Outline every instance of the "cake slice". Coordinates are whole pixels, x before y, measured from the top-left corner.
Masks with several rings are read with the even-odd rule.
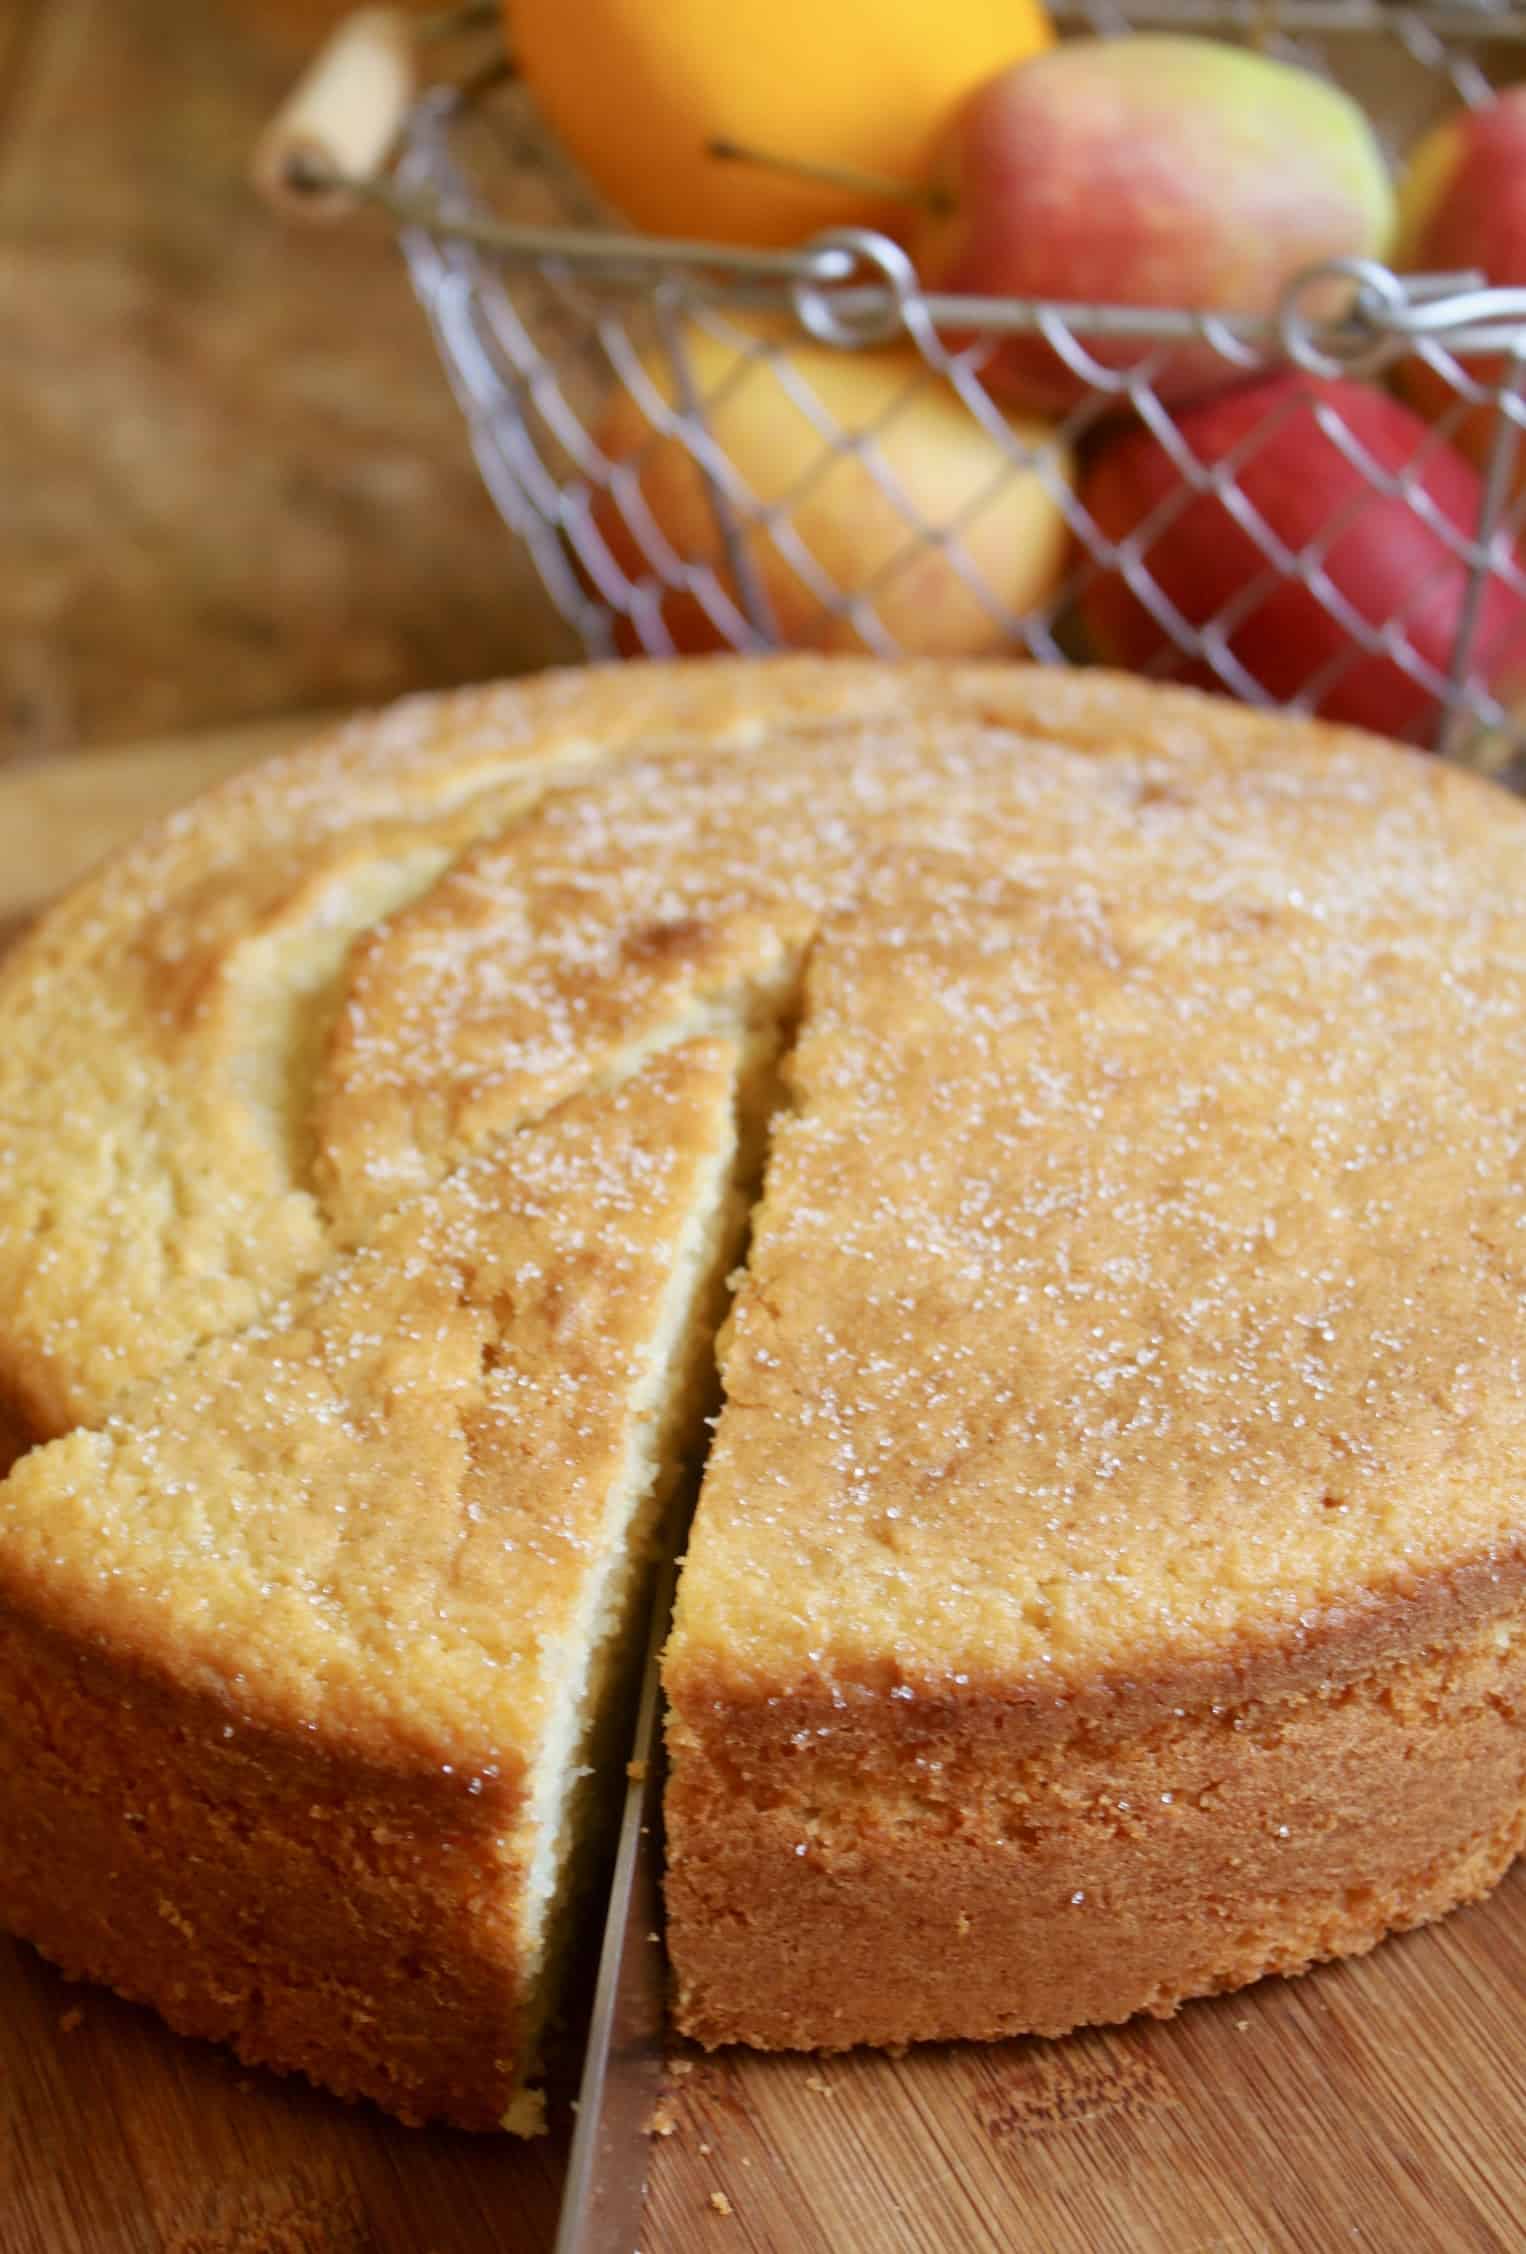
[[[203,1348],[95,1430],[80,1430],[24,1456],[0,1490],[0,1920],[65,1966],[155,2005],[173,2025],[413,2117],[533,2127],[532,2081],[601,1759],[599,1720],[619,1684],[653,1538],[709,1405],[718,1304],[746,1214],[736,1175],[738,1090],[767,1044],[739,1033],[674,1044],[613,1089],[577,1097],[392,1215],[359,1250],[255,1327]]]

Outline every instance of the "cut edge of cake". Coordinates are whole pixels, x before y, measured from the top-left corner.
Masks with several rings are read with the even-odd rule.
[[[578,1937],[570,1915],[607,1831],[613,1801],[608,1772],[625,1751],[655,1563],[681,1539],[702,1469],[708,1425],[720,1399],[716,1347],[761,1184],[769,1123],[783,1099],[781,1081],[803,973],[800,957],[787,953],[770,980],[757,979],[744,993],[702,1006],[690,1028],[722,1024],[738,1045],[735,1146],[707,1204],[692,1215],[686,1241],[677,1249],[667,1308],[646,1382],[638,1389],[626,1480],[611,1505],[604,1570],[588,1579],[569,1641],[580,1663],[564,1676],[563,1694],[531,1782],[531,1823],[539,1835],[527,1879],[522,1927],[526,1960],[539,1966],[531,2020],[544,2021],[564,1987],[563,1962]],[[539,2092],[520,2091],[502,2118],[513,2133],[535,2133],[544,2120]]]

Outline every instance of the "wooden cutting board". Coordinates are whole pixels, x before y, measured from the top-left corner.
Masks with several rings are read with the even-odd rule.
[[[1044,2042],[820,2061],[675,2053],[666,2136],[654,2138],[643,2254],[1283,2254],[1520,2253],[1526,2229],[1526,1864],[1487,1903],[1353,1963],[1186,2008],[1176,2020]],[[532,2145],[402,2128],[375,2112],[242,2067],[218,2049],[172,2037],[150,2014],[61,1979],[24,1946],[0,1941],[0,2254],[540,2254],[551,2246],[565,2134]],[[95,756],[0,778],[0,921],[20,917],[141,820],[297,732],[292,727]]]

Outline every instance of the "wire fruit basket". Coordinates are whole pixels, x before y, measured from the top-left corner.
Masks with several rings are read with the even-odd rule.
[[[1248,319],[1183,309],[940,296],[924,288],[901,246],[869,229],[834,229],[783,251],[651,238],[621,228],[554,145],[498,44],[497,9],[459,8],[429,27],[448,40],[493,37],[488,61],[416,93],[411,28],[385,10],[352,20],[267,136],[256,171],[287,208],[335,210],[365,199],[389,213],[493,497],[588,656],[785,648],[1022,656],[1055,663],[1108,655],[1095,626],[1122,602],[1134,625],[1136,671],[1219,687],[1242,699],[1383,725],[1522,784],[1526,762],[1508,669],[1479,663],[1491,622],[1526,615],[1516,460],[1526,359],[1526,291],[1487,288],[1478,274],[1403,276],[1361,259],[1298,278],[1272,316]],[[1485,102],[1526,48],[1526,17],[1478,5],[1414,12],[1361,0],[1285,0],[1273,7],[1176,0],[1126,11],[1093,0],[1055,13],[1061,34],[1172,28],[1237,40],[1332,78],[1362,99],[1392,160],[1448,109]],[[1087,468],[1128,419],[1169,473],[1155,505],[1120,533],[1092,503]],[[1377,447],[1345,406],[1353,381],[1379,386],[1406,370],[1430,383],[1430,419],[1411,448]],[[1166,568],[1174,529],[1208,509],[1238,545],[1242,566],[1222,590],[1186,604]],[[1263,475],[1292,416],[1317,424],[1315,505],[1297,536],[1267,518]],[[1002,406],[985,374],[1013,337],[1033,338],[1064,375],[1064,408],[1042,424]],[[1232,445],[1204,453],[1161,371],[1189,343],[1214,361],[1212,396],[1240,401]],[[1380,602],[1355,599],[1339,557],[1365,522],[1401,552],[1413,528],[1415,568],[1389,571]],[[1478,469],[1451,489],[1452,439],[1465,440]],[[940,450],[937,480],[926,477],[929,427]]]

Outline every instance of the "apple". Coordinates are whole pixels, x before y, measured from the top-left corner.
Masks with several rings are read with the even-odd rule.
[[[1401,181],[1396,262],[1403,271],[1443,273],[1477,270],[1494,286],[1526,286],[1526,88],[1513,88],[1478,109],[1464,110],[1435,127],[1415,148]],[[1422,413],[1435,420],[1456,403],[1457,393],[1444,371],[1416,354],[1402,363],[1399,379],[1405,393]],[[1475,462],[1483,463],[1499,426],[1497,407],[1481,401],[1455,416],[1448,434]],[[1499,383],[1507,363],[1499,356],[1472,356],[1462,364],[1478,383]],[[1514,484],[1518,492],[1526,482],[1526,446],[1521,447]]]
[[[1282,373],[1178,410],[1176,429],[1198,471],[1188,483],[1167,449],[1147,427],[1124,429],[1101,447],[1082,485],[1083,503],[1109,542],[1138,541],[1137,570],[1194,630],[1221,627],[1226,652],[1270,698],[1392,735],[1418,739],[1437,714],[1436,684],[1414,678],[1399,655],[1381,651],[1352,656],[1351,616],[1377,628],[1398,621],[1404,650],[1443,677],[1449,668],[1468,578],[1467,565],[1403,495],[1378,485],[1404,474],[1439,519],[1465,541],[1477,525],[1482,483],[1475,469],[1404,405],[1365,383]],[[1220,688],[1226,681],[1207,659],[1180,654],[1122,565],[1096,576],[1080,598],[1084,622],[1097,654],[1114,663]],[[1470,678],[1486,686],[1526,656],[1526,602],[1496,570],[1484,583]],[[1326,596],[1280,571],[1273,559],[1285,550],[1321,576]],[[1208,479],[1227,474],[1255,520],[1248,524]],[[1499,563],[1514,559],[1502,537]]]
[[[1063,576],[1070,536],[1062,501],[1075,475],[1071,456],[1042,423],[1011,421],[1008,442],[984,430],[957,396],[909,348],[856,353],[803,342],[763,325],[734,323],[725,336],[693,325],[681,345],[699,416],[678,417],[674,369],[661,352],[644,360],[641,383],[615,394],[593,434],[610,470],[591,507],[592,576],[608,587],[610,565],[634,587],[619,636],[622,648],[723,649],[747,617],[746,580],[760,591],[774,638],[784,645],[840,652],[881,646],[925,655],[996,652],[1012,640],[1010,619],[1046,602]],[[702,427],[723,459],[742,564],[725,546],[710,485],[692,447]],[[735,606],[707,605],[693,584],[696,572]]]
[[[1305,71],[1217,41],[1165,34],[1073,42],[999,73],[956,108],[934,159],[929,208],[912,242],[919,275],[928,290],[1056,301],[1264,314],[1273,310],[1292,276],[1337,255],[1382,256],[1392,235],[1393,201],[1381,152],[1364,114],[1345,94]],[[998,348],[981,373],[994,396],[1040,413],[1067,409],[1087,387],[1042,338],[1018,337]],[[1170,350],[1153,372],[1156,391],[1175,400],[1233,379],[1237,372],[1209,345],[1196,341]],[[1158,348],[1131,341],[1089,347],[1108,368],[1127,368]],[[1305,311],[1338,311],[1346,285],[1334,284],[1324,304],[1306,302]]]

